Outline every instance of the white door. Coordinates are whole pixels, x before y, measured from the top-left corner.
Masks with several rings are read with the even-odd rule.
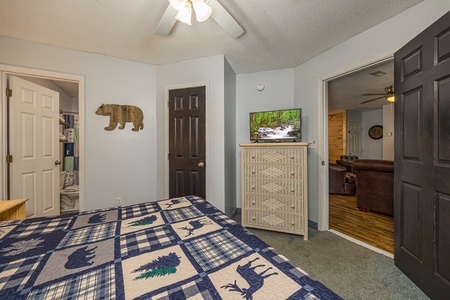
[[[348,121],[347,130],[347,154],[350,155],[355,155],[359,157],[360,159],[362,156],[362,138],[361,129],[362,127],[361,122],[355,121]]]
[[[9,97],[10,105],[10,154],[14,157],[10,167],[10,195],[11,199],[30,198],[26,203],[26,217],[34,217],[60,215],[59,180],[59,143],[59,93],[11,75],[8,82],[13,95]]]

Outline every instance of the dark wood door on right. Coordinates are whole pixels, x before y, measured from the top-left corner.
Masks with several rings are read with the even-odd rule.
[[[205,113],[206,91],[205,86],[199,87],[171,90],[169,92],[169,197],[179,197],[189,195],[195,195],[206,198],[206,167],[205,162],[206,158],[205,127]]]
[[[395,245],[394,250],[395,264],[420,288],[433,299],[450,299],[450,11],[440,19],[395,53],[395,216]]]

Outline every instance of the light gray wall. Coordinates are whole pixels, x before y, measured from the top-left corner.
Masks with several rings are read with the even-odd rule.
[[[225,130],[224,134],[225,138],[225,213],[230,216],[235,210],[237,206],[236,191],[236,146],[236,74],[226,59],[225,60],[225,101],[224,105],[225,119]]]
[[[113,58],[100,55],[81,52],[4,37],[0,37],[0,64],[4,64],[36,69],[49,70],[57,72],[82,75],[85,79],[84,125],[85,129],[84,145],[85,161],[85,210],[115,206],[116,202],[115,198],[119,196],[123,197],[123,204],[130,204],[157,199],[156,194],[157,160],[155,139],[156,135],[156,67],[151,65]],[[144,114],[144,130],[137,132],[131,131],[131,124],[127,124],[124,130],[105,131],[104,127],[108,126],[108,117],[96,115],[95,111],[103,103],[129,104],[139,106]]]
[[[236,193],[237,203],[237,207],[241,207],[241,181],[240,152],[239,143],[250,143],[249,112],[294,108],[294,69],[282,69],[278,70],[237,75],[236,115],[236,143],[235,147],[236,155],[236,184],[237,188]],[[259,82],[265,85],[265,89],[261,92],[257,91],[256,87]]]
[[[383,160],[394,160],[394,104],[383,105]]]
[[[358,121],[362,122],[362,112],[353,110],[347,110],[347,121]]]
[[[382,108],[377,110],[373,110],[362,113],[362,158],[367,159],[383,159],[383,138],[381,139],[375,140],[369,137],[368,131],[371,127],[375,125],[379,125],[383,126],[383,112]]]
[[[224,84],[225,64],[223,55],[216,56],[164,65],[157,67],[157,106],[156,110],[157,130],[154,141],[157,147],[157,194],[159,198],[165,198],[165,180],[166,176],[165,167],[167,156],[165,148],[167,140],[166,137],[166,127],[165,116],[167,106],[165,96],[166,88],[181,85],[192,84],[192,86],[197,86],[199,82],[208,82],[209,86],[209,93],[207,96],[207,118],[206,122],[207,126],[207,160],[206,164],[207,168],[207,183],[209,180],[209,189],[206,195],[207,200],[221,210],[225,211],[225,143],[224,132],[225,128],[224,115]]]
[[[300,65],[295,68],[295,105],[303,108],[303,131],[305,140],[318,140],[320,127],[323,120],[319,118],[320,113],[319,108],[321,107],[318,102],[321,101],[322,81],[332,77],[390,56],[397,50],[443,15],[450,10],[450,0],[426,0],[386,21],[381,23],[312,59]],[[327,161],[326,157],[319,157],[319,149],[310,149],[308,153],[309,201],[309,215],[311,220],[318,222],[318,189],[324,186],[319,187],[318,182],[322,182],[322,178],[319,178],[319,161]],[[320,143],[317,147],[325,147]]]

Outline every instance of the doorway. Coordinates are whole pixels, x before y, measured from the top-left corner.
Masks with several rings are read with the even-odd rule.
[[[169,163],[169,197],[179,197],[187,195],[195,195],[205,198],[206,190],[206,174],[205,170],[206,148],[205,140],[206,108],[206,87],[198,87],[170,90],[168,103],[169,109],[169,151],[168,155]]]
[[[171,150],[170,131],[171,124],[170,117],[171,103],[170,92],[178,90],[176,91],[187,90],[185,91],[195,90],[199,88],[202,90],[201,93],[204,98],[203,104],[204,108],[203,109],[204,119],[201,126],[204,127],[204,131],[202,141],[198,143],[203,148],[204,154],[200,155],[198,159],[194,159],[197,170],[201,169],[202,174],[196,173],[200,176],[204,176],[205,177],[200,179],[205,183],[200,183],[205,187],[201,187],[204,200],[205,199],[209,199],[210,191],[210,175],[209,161],[210,155],[209,138],[210,134],[209,127],[210,114],[209,109],[210,105],[209,92],[209,82],[204,81],[190,83],[169,85],[165,86],[165,134],[166,138],[165,147],[166,158],[165,165],[165,197],[170,199],[170,188],[171,182],[174,183],[173,178],[170,178],[171,174],[170,165],[170,159],[171,153],[175,153]],[[187,190],[195,191],[196,187],[189,188]],[[197,164],[204,162],[201,167]],[[198,175],[191,173],[194,178]],[[189,126],[189,121],[185,124]],[[186,96],[189,98],[189,92]],[[191,103],[194,104],[195,101]]]
[[[361,142],[361,135],[357,131],[362,127],[360,123],[367,127],[368,123],[361,120],[361,115],[373,116],[373,111],[380,111],[381,122],[383,122],[383,105],[387,104],[386,100],[382,96],[374,95],[366,95],[366,93],[373,93],[384,92],[384,86],[393,85],[393,57],[387,57],[387,58],[374,62],[327,79],[323,80],[322,103],[322,107],[319,106],[320,119],[322,123],[321,130],[323,136],[319,138],[319,143],[324,146],[319,151],[322,155],[319,170],[319,229],[324,230],[330,230],[331,208],[336,209],[336,202],[340,206],[353,206],[357,211],[356,204],[356,195],[351,199],[342,199],[348,196],[330,198],[329,191],[329,170],[327,162],[336,164],[336,155],[331,155],[329,151],[334,146],[329,143],[329,134],[328,121],[329,111],[346,111],[346,120],[343,128],[346,128],[343,137],[339,139],[342,144],[342,140],[347,140],[350,144],[341,145],[342,155],[356,155],[360,158],[379,159],[384,159],[383,145],[381,143],[378,152],[379,157],[370,157],[373,151],[373,147],[365,153],[370,153],[369,157],[364,157],[363,150],[359,146]],[[344,98],[340,103],[327,103],[331,97],[339,99],[339,97]],[[385,65],[392,65],[389,69],[390,74],[381,80],[378,78],[387,74]],[[337,84],[343,85],[343,89],[342,95],[336,92]],[[363,140],[364,140],[366,131],[362,131]],[[357,79],[356,76],[366,76],[361,79]],[[376,220],[377,214],[374,216],[369,217]],[[390,239],[390,243],[393,243],[393,235]],[[355,135],[348,134],[349,129],[353,134]],[[336,211],[334,211],[332,216],[336,216]],[[338,216],[343,213],[337,212]],[[389,236],[394,234],[389,232]],[[385,216],[380,215],[381,219]],[[345,221],[345,218],[339,221]]]
[[[78,163],[79,169],[79,198],[78,202],[80,211],[84,209],[84,126],[84,78],[81,76],[26,68],[6,65],[0,65],[1,79],[1,89],[5,92],[8,82],[8,78],[13,76],[25,78],[32,81],[39,82],[50,82],[57,85],[63,90],[69,87],[76,90],[78,97],[78,103],[75,108],[79,114],[79,159]],[[0,151],[0,155],[3,159],[8,153],[8,122],[7,118],[8,112],[8,98],[6,93],[2,93],[0,111],[2,121],[0,125],[1,138],[0,139],[1,146]],[[0,163],[1,172],[0,175],[0,194],[2,199],[8,199],[8,190],[9,186],[8,173],[8,164],[4,158]],[[58,196],[59,194],[60,186],[55,186]]]

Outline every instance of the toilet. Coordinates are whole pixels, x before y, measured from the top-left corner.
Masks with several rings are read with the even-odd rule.
[[[67,186],[69,187],[64,188],[64,184],[66,172],[61,172],[60,177],[60,210],[62,211],[66,211],[79,210],[79,186],[77,185]]]

